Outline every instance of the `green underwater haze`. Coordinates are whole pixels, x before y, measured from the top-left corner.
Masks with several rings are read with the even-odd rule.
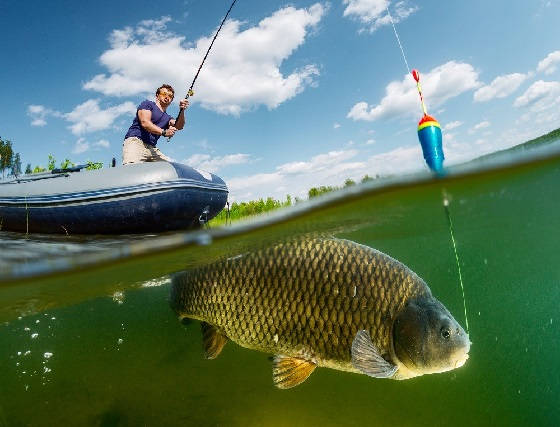
[[[557,139],[546,142],[546,153],[506,153],[454,170],[440,180],[426,174],[365,183],[262,217],[225,227],[191,233],[90,240],[30,237],[26,241],[11,232],[0,236],[3,247],[23,254],[25,248],[45,253],[57,250],[56,256],[16,257],[1,264],[0,289],[0,426],[38,425],[161,426],[314,426],[371,425],[388,426],[557,425],[559,418],[560,375],[556,374],[560,344],[560,263],[558,247],[560,224],[560,144]],[[170,274],[302,235],[329,235],[371,246],[401,261],[426,281],[433,293],[465,328],[464,303],[467,311],[471,347],[469,360],[458,370],[401,381],[385,380],[320,367],[302,384],[287,391],[273,387],[270,355],[246,349],[229,342],[216,360],[204,360],[199,322],[180,322],[169,306]],[[464,302],[448,224],[442,199],[448,199],[465,293]]]

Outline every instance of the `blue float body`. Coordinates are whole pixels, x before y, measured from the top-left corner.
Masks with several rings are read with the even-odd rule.
[[[442,135],[441,128],[437,126],[431,125],[418,130],[418,137],[421,144],[424,158],[427,164],[431,170],[439,174],[443,173],[443,167],[444,155],[442,145]]]

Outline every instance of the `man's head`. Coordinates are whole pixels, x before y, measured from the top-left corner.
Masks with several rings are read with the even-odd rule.
[[[169,105],[172,101],[174,97],[174,90],[172,86],[167,84],[162,84],[156,91],[156,97],[162,104]]]

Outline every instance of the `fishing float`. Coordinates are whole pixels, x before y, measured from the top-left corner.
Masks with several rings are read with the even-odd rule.
[[[420,73],[414,68],[411,73],[415,81],[420,99],[423,112],[423,115],[419,122],[417,131],[423,154],[426,163],[431,170],[438,175],[443,175],[443,168],[444,154],[442,146],[442,133],[440,124],[434,117],[428,114],[423,97],[420,82]]]
[[[444,156],[442,145],[442,136],[441,127],[438,121],[432,116],[428,115],[422,93],[420,82],[420,74],[416,69],[410,70],[402,44],[391,15],[387,5],[386,10],[391,23],[408,72],[412,74],[416,84],[420,99],[423,112],[423,115],[418,124],[418,137],[422,148],[423,156],[429,168],[438,176],[444,176],[443,166]]]

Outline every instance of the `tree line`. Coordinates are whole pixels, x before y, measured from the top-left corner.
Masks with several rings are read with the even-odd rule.
[[[211,226],[221,225],[247,217],[256,215],[299,203],[303,200],[297,197],[293,198],[287,194],[285,201],[277,200],[271,197],[245,202],[234,202],[230,205],[228,205],[214,218],[210,222]],[[357,183],[351,179],[347,179],[342,186],[327,186],[313,187],[308,190],[308,198],[311,199],[320,195],[355,185]],[[380,178],[379,174],[374,177],[366,175],[359,181],[362,183],[368,182]]]
[[[2,179],[6,179],[6,171],[8,171],[7,177],[16,177],[22,174],[22,162],[20,153],[14,151],[12,141],[3,139],[0,136],[0,170],[2,174]],[[50,171],[56,169],[56,160],[54,156],[49,153],[47,167],[38,166],[32,167],[31,163],[28,163],[25,169],[25,174],[29,174]],[[88,160],[86,163],[86,169],[99,169],[103,167],[103,162],[95,162]],[[63,169],[76,166],[76,164],[67,158],[60,162],[60,168]]]

